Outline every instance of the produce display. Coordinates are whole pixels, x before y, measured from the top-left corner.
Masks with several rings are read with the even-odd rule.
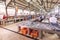
[[[43,29],[52,30],[53,29],[60,30],[60,25],[59,23],[59,27],[54,26],[49,24],[50,23],[42,23],[29,21],[23,21],[19,23],[18,26],[30,28],[36,28]]]

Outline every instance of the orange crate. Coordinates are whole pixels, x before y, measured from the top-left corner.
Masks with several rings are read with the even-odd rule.
[[[37,38],[38,36],[38,31],[37,30],[33,30],[30,32],[30,36],[34,38]]]
[[[22,28],[20,32],[24,35],[26,35],[28,33],[28,29],[26,28]]]

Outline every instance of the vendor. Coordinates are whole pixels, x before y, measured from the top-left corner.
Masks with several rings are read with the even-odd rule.
[[[52,27],[52,26],[56,26],[57,28],[58,24],[58,21],[56,17],[55,16],[55,15],[51,16],[49,19],[50,25],[52,25],[51,27],[54,29],[54,27]]]
[[[40,18],[40,22],[42,22],[44,20],[45,16],[43,15],[41,15]]]

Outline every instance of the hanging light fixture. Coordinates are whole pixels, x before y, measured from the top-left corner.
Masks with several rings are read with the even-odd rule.
[[[26,0],[26,2],[30,2],[32,0]]]
[[[38,0],[33,0],[31,1],[36,2]]]

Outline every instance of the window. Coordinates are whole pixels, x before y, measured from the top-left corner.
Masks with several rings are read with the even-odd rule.
[[[24,15],[29,15],[30,12],[28,10],[24,10]]]
[[[23,11],[22,9],[18,9],[17,16],[18,16],[22,15]]]
[[[15,16],[15,8],[8,8],[7,10],[8,16]]]
[[[0,14],[4,15],[5,13],[6,15],[6,8],[5,10],[6,7],[4,2],[1,2],[0,5]]]
[[[31,11],[31,15],[34,15],[36,13],[33,11]]]

